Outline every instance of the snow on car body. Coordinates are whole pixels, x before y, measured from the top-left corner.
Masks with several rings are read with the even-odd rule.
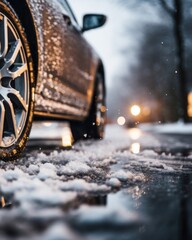
[[[77,120],[79,122],[72,123],[72,130],[76,138],[82,138],[86,136],[100,139],[103,135],[104,113],[102,110],[105,103],[105,95],[104,72],[102,61],[95,52],[82,35],[83,31],[104,25],[105,20],[105,16],[101,15],[88,15],[84,17],[84,29],[80,28],[66,0],[21,0],[19,3],[13,0],[3,1],[0,6],[1,22],[1,31],[4,37],[0,38],[5,54],[0,58],[5,62],[8,55],[12,58],[17,52],[17,58],[13,59],[11,67],[20,66],[27,66],[27,69],[15,78],[11,77],[7,86],[4,79],[5,73],[0,80],[0,93],[1,97],[0,112],[1,123],[0,128],[0,158],[7,160],[8,159],[16,158],[23,149],[29,134],[32,122],[33,115],[39,117],[68,119],[73,121]],[[87,21],[90,25],[92,18],[98,19],[98,23],[85,27]],[[4,47],[12,44],[13,41],[18,51],[13,47]],[[13,96],[10,103],[10,99],[9,90]],[[5,87],[6,94],[1,94],[4,90]],[[21,82],[17,84],[14,82]]]

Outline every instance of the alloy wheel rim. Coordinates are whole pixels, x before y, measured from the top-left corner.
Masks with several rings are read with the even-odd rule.
[[[16,142],[20,136],[24,128],[26,121],[28,113],[29,99],[29,79],[28,68],[25,51],[20,37],[17,31],[12,22],[8,17],[1,13],[0,14],[0,147],[5,148],[12,146]]]

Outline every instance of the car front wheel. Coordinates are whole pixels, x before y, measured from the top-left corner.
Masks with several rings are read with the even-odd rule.
[[[34,81],[33,76],[34,76],[33,67],[29,46],[22,25],[14,11],[8,4],[3,1],[0,1],[0,160],[9,160],[17,158],[24,148],[29,135],[32,122],[34,102],[32,98],[34,90],[33,85]]]

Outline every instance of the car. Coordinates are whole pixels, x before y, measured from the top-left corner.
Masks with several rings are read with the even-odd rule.
[[[65,0],[1,0],[0,3],[0,160],[10,160],[18,158],[23,151],[28,140],[33,119],[54,119],[69,120],[71,124],[71,129],[75,140],[86,138],[102,139],[104,134],[105,116],[106,109],[105,104],[106,89],[105,84],[104,67],[102,61],[98,55],[85,39],[83,33],[88,30],[103,26],[106,21],[106,16],[101,14],[86,14],[83,18],[83,26],[80,27],[67,1]]]

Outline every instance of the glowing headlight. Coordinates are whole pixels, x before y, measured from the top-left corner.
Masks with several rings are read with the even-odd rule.
[[[130,110],[132,115],[134,116],[138,116],[141,112],[141,108],[137,105],[133,105]]]

